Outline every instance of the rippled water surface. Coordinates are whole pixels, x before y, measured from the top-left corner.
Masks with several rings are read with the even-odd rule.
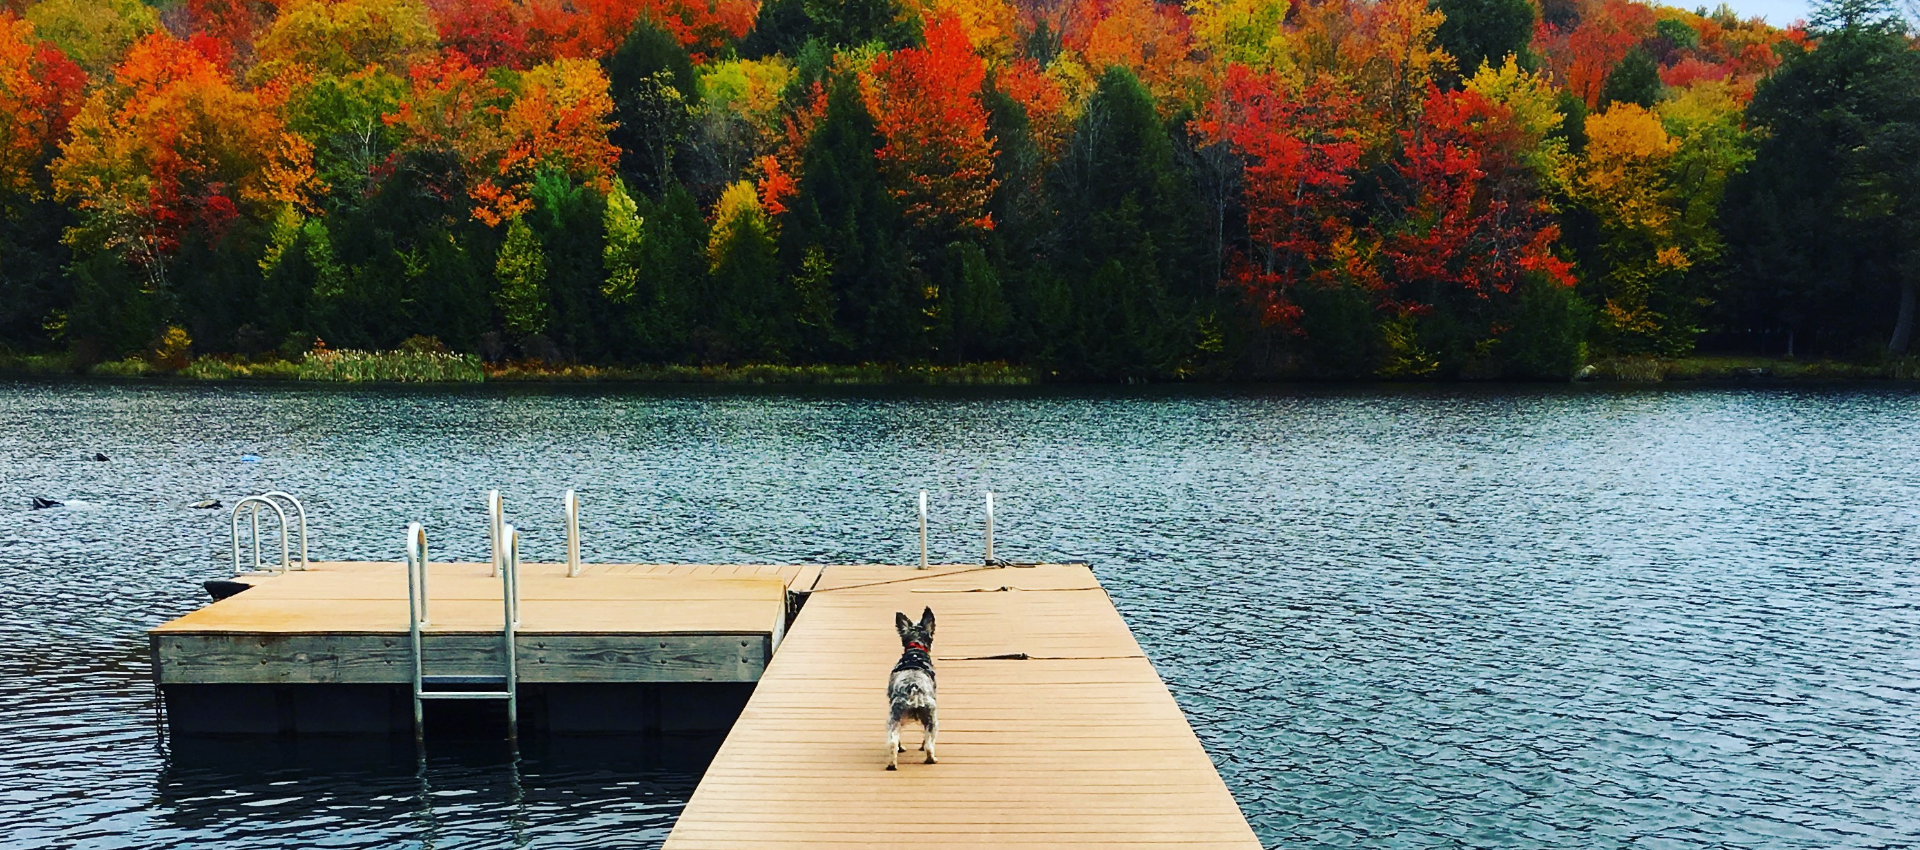
[[[436,555],[484,558],[483,490],[501,488],[535,558],[560,556],[559,492],[579,489],[589,559],[751,562],[908,560],[914,556],[912,493],[932,491],[936,559],[977,559],[980,491],[999,492],[998,555],[1092,561],[1268,846],[1461,847],[1896,847],[1920,844],[1920,486],[1920,394],[1890,388],[1305,390],[1274,393],[551,391],[342,392],[328,389],[0,382],[0,847],[658,847],[711,746],[675,741],[533,743],[516,765],[484,742],[432,745],[427,763],[381,744],[160,742],[143,630],[202,603],[199,582],[226,573],[225,513],[187,505],[279,488],[307,498],[317,557],[396,559],[408,520],[434,528]],[[36,495],[66,507],[27,510]]]

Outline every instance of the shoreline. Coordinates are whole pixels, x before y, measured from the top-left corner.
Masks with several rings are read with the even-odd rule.
[[[0,377],[179,383],[253,382],[327,384],[406,385],[537,384],[931,386],[1011,387],[1150,384],[1207,386],[1272,385],[1360,386],[1374,384],[1471,385],[1501,383],[1553,384],[1561,381],[1453,377],[1423,380],[1345,379],[1301,375],[1231,380],[1065,380],[1047,375],[1041,368],[994,362],[953,365],[845,364],[790,365],[761,363],[700,365],[658,364],[629,366],[551,365],[536,363],[482,364],[476,358],[440,355],[452,368],[348,371],[322,370],[279,359],[255,362],[225,357],[201,357],[178,369],[164,369],[139,359],[106,362],[76,369],[65,355],[0,355]],[[1566,383],[1638,384],[1753,383],[1898,383],[1920,380],[1920,356],[1872,363],[1841,360],[1725,355],[1674,358],[1633,357],[1601,359],[1584,367]]]

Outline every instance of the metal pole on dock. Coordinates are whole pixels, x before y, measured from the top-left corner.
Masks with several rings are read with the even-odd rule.
[[[991,490],[986,492],[985,509],[986,513],[985,536],[985,564],[991,564],[995,562],[993,539],[993,525],[994,499]]]
[[[578,577],[581,567],[578,501],[574,490],[569,489],[565,493],[563,500],[563,511],[565,519],[567,538],[567,560],[569,577]]]
[[[919,495],[919,541],[920,545],[919,568],[924,570],[928,568],[927,530],[927,492],[923,490]]]
[[[509,740],[517,742],[518,712],[517,707],[517,669],[516,630],[518,626],[519,604],[518,574],[519,564],[519,533],[510,525],[503,525],[503,560],[504,568],[502,572],[504,609],[503,646],[506,663],[505,687]]]
[[[409,628],[412,653],[412,684],[414,727],[417,743],[423,737],[423,707],[421,694],[423,687],[423,654],[421,650],[421,628],[427,624],[426,566],[427,558],[425,531],[419,523],[412,523],[407,530],[406,558],[409,594]]]
[[[502,534],[504,523],[504,510],[503,501],[498,490],[489,490],[487,497],[487,504],[489,527],[489,537],[492,548],[492,577],[500,577],[502,568],[503,546]]]

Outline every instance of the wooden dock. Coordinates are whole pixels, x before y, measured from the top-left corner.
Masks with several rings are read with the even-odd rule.
[[[668,840],[666,848],[1007,848],[1076,847],[1259,848],[1257,840],[1181,712],[1089,568],[1079,565],[985,567],[588,565],[574,578],[560,565],[521,566],[521,623],[514,643],[522,688],[575,695],[534,713],[534,724],[573,729],[616,728],[645,713],[647,731],[732,720],[731,729]],[[310,570],[249,579],[252,588],[151,630],[157,678],[178,731],[398,731],[411,726],[411,659],[405,570],[396,563],[315,563]],[[436,673],[492,674],[502,667],[501,586],[486,564],[433,564],[425,661]],[[884,770],[885,681],[901,650],[892,615],[935,609],[941,763],[921,764],[918,728],[909,728],[898,772]]]
[[[785,630],[788,585],[812,583],[820,567],[590,565],[574,578],[559,564],[521,565],[521,624],[517,630],[522,682],[752,682],[758,679]],[[150,630],[161,684],[410,684],[411,673],[405,572],[398,563],[314,563],[310,569],[247,579],[253,588]],[[431,566],[427,664],[436,672],[455,674],[495,673],[503,664],[501,584],[487,564],[443,563]]]
[[[1070,565],[1008,568],[942,567],[924,573],[897,568],[827,567],[667,841],[667,850],[718,848],[1041,848],[1076,847],[1259,848],[1259,843],[1176,704],[1088,567]],[[939,685],[940,764],[920,764],[917,733],[908,733],[898,772],[885,771],[886,678],[901,649],[892,621],[895,610],[917,615],[923,606],[935,609],[938,624],[933,648]]]

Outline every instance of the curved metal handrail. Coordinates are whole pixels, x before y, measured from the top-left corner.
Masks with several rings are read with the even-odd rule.
[[[231,519],[231,537],[232,557],[235,575],[244,575],[250,572],[265,572],[282,573],[286,571],[290,562],[289,527],[286,515],[278,503],[264,496],[250,496],[236,502]],[[279,519],[282,555],[281,561],[270,568],[261,561],[260,544],[259,515],[261,505],[270,508]],[[241,561],[240,532],[240,511],[250,506],[252,510],[250,515],[252,531],[253,559],[251,570],[243,569]]]
[[[307,570],[310,566],[308,547],[308,536],[307,517],[302,504],[298,499],[289,493],[282,491],[270,491],[261,495],[261,498],[283,500],[292,506],[297,516],[300,548],[302,558],[298,570]]]

